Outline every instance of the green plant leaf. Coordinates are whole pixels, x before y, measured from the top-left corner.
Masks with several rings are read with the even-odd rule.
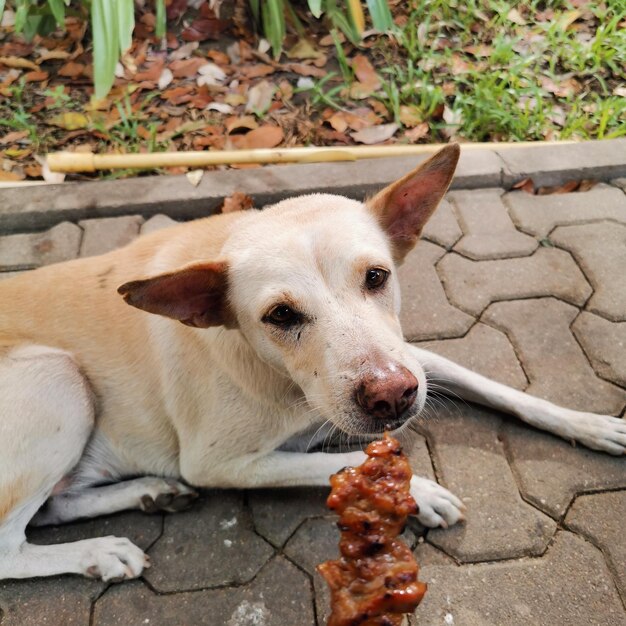
[[[262,6],[263,26],[265,34],[272,47],[275,59],[278,59],[282,51],[282,42],[284,38],[286,30],[283,0],[267,0]]]
[[[108,0],[93,0],[91,8],[91,22],[93,42],[93,60],[95,91],[95,97],[102,100],[110,90],[114,81],[116,64],[120,47],[119,36],[119,24],[117,14],[117,4]]]
[[[117,10],[118,37],[120,54],[124,54],[132,45],[132,35],[134,28],[134,0],[118,0],[112,4],[114,4]]]
[[[165,0],[156,0],[156,27],[155,32],[156,36],[160,38],[164,36],[166,31],[166,19]]]
[[[354,28],[352,24],[344,14],[338,10],[328,13],[334,25],[342,31],[354,45],[359,45],[361,38]]]
[[[360,39],[365,28],[365,20],[362,6],[360,0],[347,0],[348,11],[352,24],[353,29]]]
[[[249,4],[252,12],[255,23],[257,26],[261,23],[260,16],[260,0],[249,0]]]
[[[386,0],[367,0],[367,4],[374,28],[381,32],[386,32],[392,30],[394,27],[394,23],[388,4]]]
[[[323,13],[322,4],[322,0],[308,0],[308,5],[310,10],[314,17],[319,19]]]
[[[48,0],[48,4],[56,22],[59,26],[63,27],[65,22],[65,4],[63,0]]]
[[[24,29],[28,15],[29,4],[29,0],[16,0],[15,7],[16,8],[15,15],[15,21],[14,28],[17,33],[21,33]]]
[[[0,0],[0,20],[2,17],[2,15],[4,11],[5,5],[6,0]]]

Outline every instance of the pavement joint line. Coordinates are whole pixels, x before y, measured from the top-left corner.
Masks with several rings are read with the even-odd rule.
[[[524,387],[521,391],[525,391],[530,386],[531,382],[522,359],[520,350],[507,331],[497,326],[494,322],[485,320],[482,319],[486,311],[489,307],[483,312],[477,323],[479,322],[505,335],[512,349],[518,364],[524,376],[526,383]]]
[[[581,496],[594,495],[590,493],[577,493],[572,499],[563,518],[562,528],[580,537],[595,548],[601,552],[614,584],[618,595],[626,610],[626,592],[622,597],[622,593],[619,582],[618,569],[613,562],[611,554],[606,552],[602,547],[595,542],[594,538],[589,535],[583,530],[576,530],[570,527],[566,521],[567,515],[577,499]],[[619,493],[626,490],[617,488],[619,489],[606,489],[602,491],[598,491],[593,493]]]
[[[623,597],[619,583],[618,568],[613,563],[611,557],[600,545],[596,544],[595,540],[583,530],[575,530],[563,522],[561,530],[569,532],[579,537],[583,540],[588,543],[601,553],[606,566],[608,570],[618,596],[626,611],[626,593]],[[623,490],[615,490],[619,492]]]
[[[557,526],[554,533],[549,539],[543,553],[539,556],[543,556],[547,550],[547,548],[554,539],[558,530],[558,527],[561,522],[559,518],[542,508],[541,503],[533,501],[533,499],[525,494],[522,487],[523,481],[515,463],[515,459],[506,430],[507,423],[518,423],[522,421],[512,416],[504,416],[507,418],[502,420],[498,432],[498,436],[501,437],[503,451],[505,459],[509,467],[520,496],[521,500],[532,508],[556,522]],[[523,422],[525,426],[534,430],[539,430],[529,424]],[[567,511],[572,503],[571,501],[566,508]]]
[[[580,308],[579,311],[569,326],[569,330],[574,340],[580,348],[591,369],[597,378],[601,379],[615,387],[626,390],[626,385],[622,385],[603,376],[595,369],[592,362],[583,345],[576,334],[573,329],[574,324],[584,311]],[[603,316],[593,312],[592,314],[607,320],[608,321],[617,324],[623,322],[616,322],[612,320],[609,320]]]
[[[507,298],[490,302],[480,315],[481,319],[492,305],[504,302],[518,302],[532,300],[543,300],[552,299],[563,303],[573,307],[579,309],[577,316],[580,315],[581,310],[577,305],[570,303],[559,297],[554,295],[545,295],[543,296],[528,296],[512,298]],[[512,335],[504,327],[500,327],[494,322],[488,323],[488,325],[496,330],[505,334],[511,345],[529,385],[532,383],[526,372],[524,361],[521,355],[521,349],[517,345]],[[487,324],[487,321],[481,323]]]
[[[461,567],[466,566],[483,565],[518,562],[525,561],[538,561],[544,558],[553,543],[559,531],[563,531],[557,527],[554,534],[549,538],[543,551],[537,554],[531,554],[523,553],[518,556],[495,558],[460,561],[448,553],[442,547],[437,546],[440,551],[453,560]],[[428,539],[426,536],[426,542],[432,547],[436,547]]]

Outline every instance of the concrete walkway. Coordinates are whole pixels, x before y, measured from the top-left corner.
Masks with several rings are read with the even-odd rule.
[[[623,416],[626,403],[626,181],[614,180],[584,192],[540,197],[491,187],[451,192],[401,271],[404,300],[402,318],[407,338],[500,381],[571,408]],[[414,522],[405,533],[414,546],[429,590],[417,611],[414,624],[470,626],[612,626],[626,624],[626,460],[578,448],[498,413],[434,396],[422,431],[409,449],[415,472],[438,480],[467,502],[467,522],[453,529],[425,531]],[[251,492],[205,492],[191,510],[173,515],[148,515],[132,512],[61,527],[34,529],[28,534],[34,543],[55,543],[111,534],[126,536],[150,553],[154,565],[139,581],[109,585],[72,576],[0,584],[1,626],[114,625],[309,626],[325,624],[328,597],[322,580],[313,572],[316,563],[336,555],[337,529],[324,507],[325,489],[288,489]],[[17,232],[0,237],[0,276],[65,259],[104,252],[172,221],[164,215],[145,218],[134,215],[58,223],[45,232]]]

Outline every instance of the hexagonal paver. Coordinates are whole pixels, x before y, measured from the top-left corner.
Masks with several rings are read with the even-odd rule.
[[[553,298],[504,302],[493,304],[485,312],[483,318],[507,333],[516,348],[530,382],[527,392],[569,408],[600,413],[619,414],[626,402],[626,392],[597,377],[568,327],[579,313],[576,308]]]
[[[249,513],[245,510],[243,493],[231,491],[205,491],[198,502],[188,511],[166,516],[163,535],[149,552],[152,560],[152,567],[145,573],[145,577],[156,590],[165,592],[196,589],[249,582],[274,553],[270,545],[254,532]]]
[[[283,626],[288,625],[315,626],[311,585],[307,576],[282,557],[277,557],[268,563],[250,583],[241,587],[157,595],[140,582],[136,582],[113,586],[96,602],[93,626],[173,626],[177,625],[210,626]]]
[[[611,322],[601,317],[588,312],[582,312],[576,319],[572,327],[573,332],[582,346],[596,373],[604,378],[622,385],[626,387],[626,323]]]
[[[469,405],[446,401],[425,426],[430,436],[436,465],[446,486],[467,504],[466,522],[445,530],[438,529],[429,531],[428,540],[459,561],[470,562],[542,554],[554,532],[556,525],[553,521],[522,500],[498,435],[501,419],[493,413]]]
[[[144,220],[138,215],[84,220],[79,222],[84,231],[80,252],[80,256],[84,257],[102,254],[123,246],[129,243],[138,236],[140,228]]]
[[[56,577],[15,581],[0,581],[0,625],[5,626],[89,626],[92,601],[105,589],[103,583],[76,576],[60,576]]]
[[[473,318],[450,305],[436,272],[434,265],[445,253],[443,249],[426,241],[421,241],[408,256],[399,270],[399,278],[402,291],[402,308],[400,318],[405,336],[409,341],[463,336],[474,322]]]
[[[504,195],[504,202],[510,206],[510,213],[516,225],[523,231],[540,238],[546,237],[555,226],[609,219],[626,223],[626,196],[618,189],[605,185],[599,185],[589,191],[585,192],[536,196],[520,191],[515,191]]]
[[[29,269],[75,258],[78,254],[83,232],[77,225],[67,222],[63,222],[42,233],[17,234],[0,237],[0,271]]]
[[[248,492],[248,498],[252,511],[254,524],[256,531],[276,547],[281,547],[306,518],[327,515],[328,511],[325,503],[330,489],[321,487],[319,488],[301,488],[261,489]]]
[[[505,334],[483,323],[477,323],[463,338],[424,342],[417,344],[422,348],[426,349],[445,357],[476,372],[502,383],[523,390],[528,384],[525,374],[509,341]],[[432,380],[432,388],[436,392],[441,381]]]
[[[84,578],[80,576],[62,576],[21,581],[0,581],[0,611],[4,611],[4,616],[0,621],[3,626],[64,626],[68,625],[89,626],[91,603],[106,587],[105,583]],[[162,515],[149,516],[136,512],[129,512],[72,524],[51,527],[29,528],[27,534],[29,541],[36,544],[55,544],[77,541],[90,538],[111,535],[126,537],[145,550],[160,536],[162,529]]]
[[[561,519],[570,503],[577,494],[602,489],[626,489],[626,461],[620,457],[613,457],[605,453],[593,451],[583,447],[575,447],[557,437],[510,420],[503,431],[512,468],[517,478],[518,484],[524,498],[555,518]]]
[[[503,191],[499,189],[482,189],[476,190],[454,192],[449,195],[457,209],[460,224],[464,234],[461,240],[456,243],[454,250],[474,260],[496,259],[523,256],[527,256],[533,253],[538,245],[536,239],[520,232],[516,229],[501,199]]]
[[[476,262],[453,253],[446,255],[438,265],[438,270],[450,302],[461,309],[478,316],[490,303],[497,301],[554,295],[570,303],[582,306],[592,293],[590,286],[572,258],[566,251],[550,248],[540,248],[531,257]]]
[[[626,225],[607,222],[601,223],[559,227],[549,236],[554,243],[572,252],[593,287],[594,293],[585,307],[589,310],[604,316],[614,321],[626,321],[626,250]]]
[[[149,219],[141,226],[140,233],[142,235],[148,234],[177,224],[179,223],[165,215],[161,214],[157,214]]]
[[[566,626],[623,626],[626,622],[624,611],[614,584],[600,551],[579,537],[567,532],[559,532],[554,543],[542,559],[528,558],[512,561],[461,566],[445,565],[425,565],[420,577],[428,583],[428,590],[421,604],[416,610],[414,624],[431,626],[440,625],[475,626]]]
[[[453,208],[449,201],[444,199],[427,223],[422,233],[424,238],[437,244],[449,250],[460,239],[463,234],[460,228]]]
[[[601,548],[607,559],[609,565],[615,575],[622,597],[626,602],[626,544],[624,540],[624,520],[626,520],[626,491],[611,492],[578,497],[568,512],[565,522],[568,527],[591,539],[595,545]]]
[[[325,517],[306,520],[288,542],[284,549],[285,555],[311,575],[315,572],[316,565],[326,560],[338,558],[338,543],[340,534],[336,526],[337,516],[330,515]]]
[[[45,545],[69,542],[95,537],[99,537],[112,535],[120,537],[126,537],[143,550],[147,550],[161,535],[163,526],[163,516],[158,514],[152,515],[146,514],[136,511],[130,511],[121,513],[63,525],[42,527],[27,527],[27,538],[32,543]]]

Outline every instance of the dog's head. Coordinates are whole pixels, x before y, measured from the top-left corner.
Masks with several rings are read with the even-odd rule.
[[[124,285],[119,290],[129,304],[150,312],[164,315],[199,328],[220,325],[236,327],[262,360],[297,384],[302,390],[310,406],[350,434],[378,433],[385,429],[395,429],[420,412],[426,400],[425,371],[406,348],[398,319],[400,300],[396,267],[416,243],[426,222],[436,208],[450,184],[459,154],[459,146],[451,144],[364,204],[341,196],[320,194],[296,197],[258,212],[247,212],[226,241],[219,260],[192,264],[177,271]]]

